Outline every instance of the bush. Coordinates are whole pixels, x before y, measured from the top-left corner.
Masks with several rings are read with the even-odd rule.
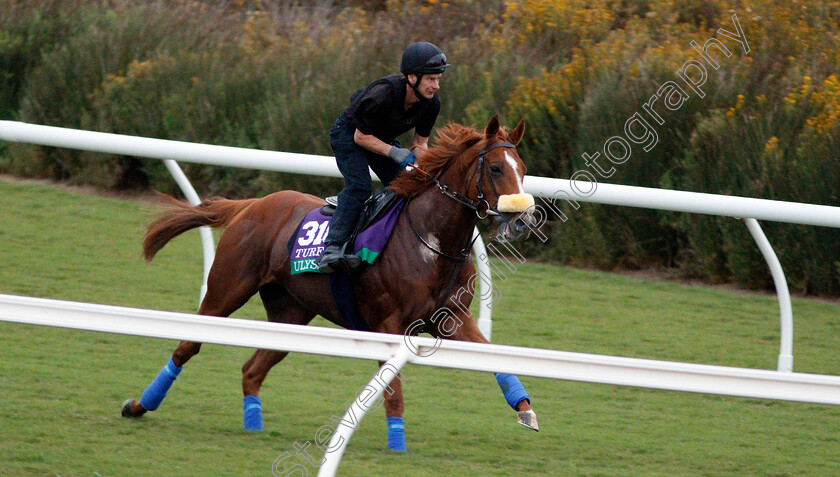
[[[449,120],[481,127],[497,112],[507,125],[526,118],[527,132],[519,150],[532,175],[568,178],[577,171],[594,170],[581,156],[602,151],[607,138],[622,134],[626,120],[640,112],[643,104],[689,59],[698,57],[689,42],[703,43],[721,27],[731,31],[734,11],[752,48],[748,54],[735,48],[718,70],[709,69],[704,99],[692,94],[680,108],[662,115],[663,124],[653,124],[659,141],[647,151],[635,143],[629,158],[597,181],[837,205],[840,175],[837,168],[840,89],[838,82],[840,9],[834,2],[730,2],[723,0],[500,1],[438,0],[220,2],[216,1],[37,0],[2,3],[0,21],[0,110],[3,117],[37,123],[214,144],[330,155],[327,131],[354,91],[379,77],[397,71],[402,49],[415,40],[438,43],[454,66],[443,76],[441,125]],[[733,281],[750,288],[773,288],[767,267],[740,220],[588,204],[576,209],[564,203],[567,221],[555,220],[546,227],[551,243],[524,245],[530,256],[604,268],[674,267],[683,275],[714,281]],[[152,188],[175,193],[175,186],[160,161],[13,144],[0,146],[0,171],[117,188]],[[840,295],[839,260],[834,229],[763,223],[795,291]],[[187,164],[184,169],[202,195],[253,196],[288,188],[319,194],[336,193],[341,180]]]
[[[840,105],[836,77],[830,76],[817,88],[811,87],[811,79],[807,77],[775,105],[768,105],[766,98],[758,98],[752,107],[745,108],[738,103],[725,113],[721,110],[714,112],[700,123],[691,139],[691,153],[683,164],[682,187],[716,193],[830,205],[836,205],[840,174],[830,164],[839,152],[837,110]],[[766,288],[771,281],[766,266],[740,224],[733,225],[731,219],[700,219],[685,217],[679,226],[691,239],[690,248],[706,267],[695,269],[700,274],[722,280],[733,279],[742,285],[753,288]],[[820,294],[840,293],[840,279],[837,270],[840,254],[833,245],[840,237],[838,230],[780,224],[766,224],[767,235],[776,249],[793,289]]]

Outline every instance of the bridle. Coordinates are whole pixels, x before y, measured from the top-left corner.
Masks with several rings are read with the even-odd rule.
[[[463,194],[442,183],[436,178],[424,170],[413,164],[408,165],[424,175],[435,184],[441,193],[474,211],[479,220],[483,220],[491,216],[497,216],[501,215],[496,209],[492,208],[485,198],[482,186],[482,174],[486,159],[486,154],[494,149],[502,147],[515,149],[517,145],[507,142],[499,142],[487,147],[479,152],[476,166],[466,185],[466,193]],[[477,233],[462,249],[457,256],[447,254],[439,250],[427,242],[419,233],[413,223],[409,210],[410,198],[405,207],[406,217],[411,229],[424,246],[433,252],[449,260],[462,262],[468,258],[473,245],[479,236]],[[467,194],[474,179],[476,181],[477,191],[477,200],[470,199]],[[494,182],[490,174],[486,174],[491,188],[495,195],[499,196]]]
[[[476,166],[466,185],[467,193],[474,179],[476,179],[477,191],[477,200],[473,200],[457,191],[442,183],[436,178],[414,164],[410,164],[409,166],[424,175],[435,184],[443,194],[464,205],[474,211],[479,220],[483,220],[490,216],[497,216],[501,214],[498,211],[490,207],[489,203],[485,198],[482,186],[482,171],[483,171],[487,153],[499,147],[516,149],[516,145],[508,142],[499,142],[484,149],[479,152]],[[491,176],[487,174],[490,186],[494,194],[498,196],[498,192]]]

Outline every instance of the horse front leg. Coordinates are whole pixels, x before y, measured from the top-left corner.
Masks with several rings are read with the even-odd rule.
[[[440,313],[432,326],[435,336],[439,338],[482,343],[489,343],[471,316],[458,309],[458,312],[452,312],[447,309],[443,309],[449,313]],[[540,431],[536,416],[531,406],[531,401],[524,387],[517,376],[503,373],[494,373],[498,384],[507,402],[517,413],[517,423],[535,431]]]

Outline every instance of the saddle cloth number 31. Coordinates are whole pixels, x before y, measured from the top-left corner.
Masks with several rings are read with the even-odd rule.
[[[322,222],[314,221],[315,220],[304,223],[301,227],[301,233],[298,239],[298,245],[304,247],[321,245],[325,239],[329,229],[329,221]]]

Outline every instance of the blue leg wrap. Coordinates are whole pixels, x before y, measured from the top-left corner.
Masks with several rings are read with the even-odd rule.
[[[144,391],[140,399],[141,406],[148,411],[152,411],[157,409],[166,395],[169,389],[181,371],[182,367],[176,367],[171,357],[169,361],[161,370],[157,376]]]
[[[243,399],[244,425],[244,429],[248,431],[263,431],[263,426],[261,402],[259,396],[245,396]]]
[[[406,444],[404,426],[404,421],[402,417],[387,417],[388,431],[388,448],[395,451],[402,452],[406,452]]]
[[[523,386],[517,376],[508,374],[495,373],[496,378],[507,402],[516,411],[516,405],[523,400],[527,400],[529,404],[531,402],[529,397]]]

